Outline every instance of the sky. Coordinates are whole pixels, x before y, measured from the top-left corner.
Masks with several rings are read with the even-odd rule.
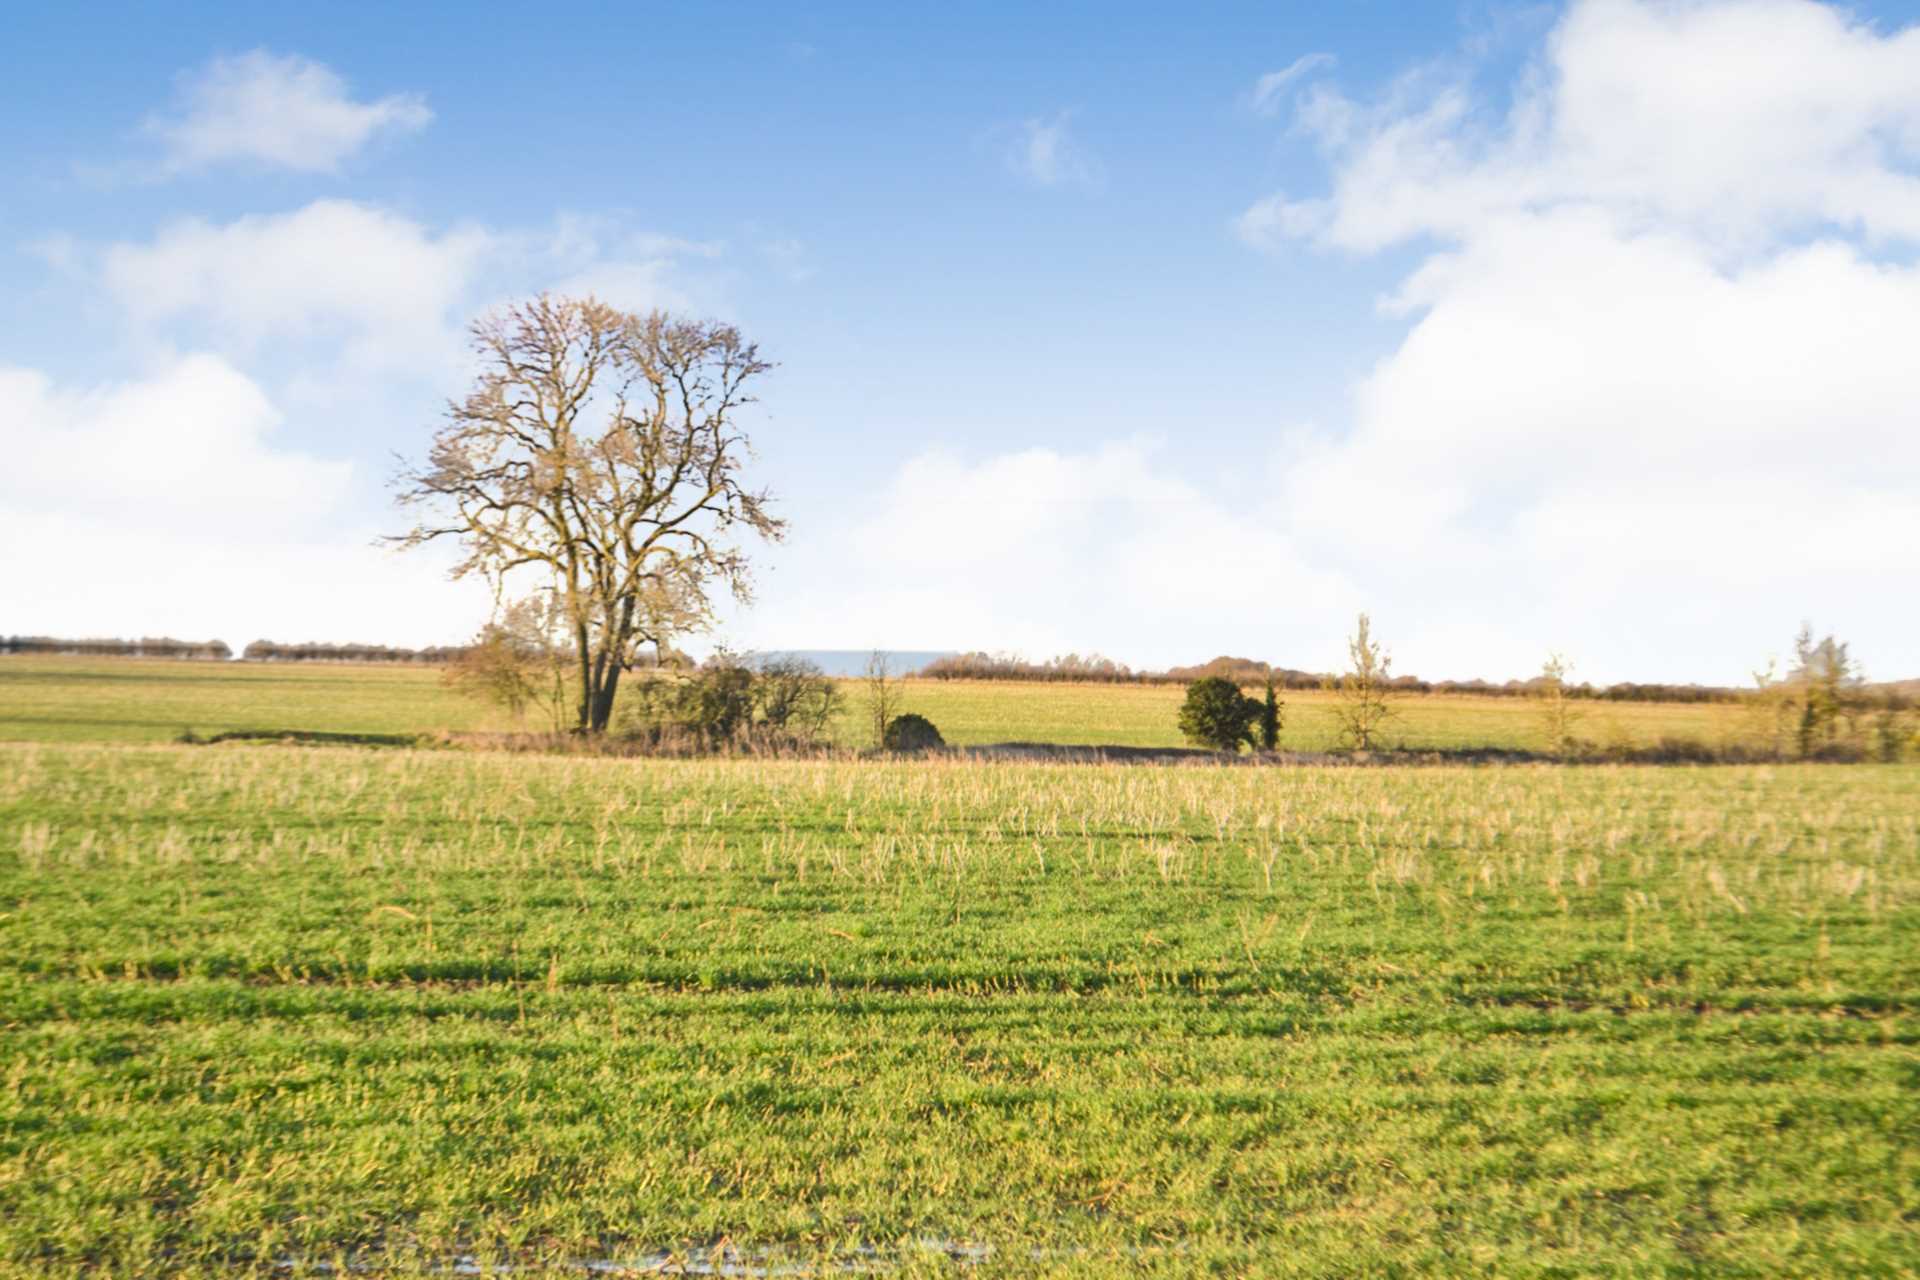
[[[1580,679],[1739,682],[1786,648],[1803,618],[1848,640],[1872,677],[1920,674],[1920,2],[1826,6],[1811,0],[1580,0],[1564,5],[1354,3],[1332,6],[1104,4],[573,6],[555,18],[462,6],[21,6],[0,19],[0,450],[0,633],[439,644],[471,636],[491,604],[483,588],[446,580],[449,556],[379,546],[406,526],[389,482],[475,375],[464,329],[489,308],[548,289],[733,322],[777,362],[746,425],[791,536],[756,553],[757,595],[687,647],[1093,651],[1145,668],[1240,654],[1316,671],[1339,667],[1355,613],[1367,610],[1398,671],[1434,678],[1524,678],[1557,651]]]

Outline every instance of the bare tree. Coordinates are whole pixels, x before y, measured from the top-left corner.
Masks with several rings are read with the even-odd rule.
[[[550,590],[544,590],[498,609],[493,620],[483,626],[473,642],[455,655],[443,670],[442,683],[458,692],[500,705],[517,721],[523,718],[529,706],[538,707],[555,733],[562,728],[569,698],[567,677],[574,664],[564,619]]]
[[[704,628],[711,620],[710,590],[721,585],[742,601],[751,597],[748,562],[733,538],[741,530],[775,541],[785,532],[765,492],[748,490],[739,477],[751,450],[735,419],[753,399],[748,386],[772,366],[731,325],[623,312],[596,300],[542,296],[483,317],[470,330],[483,372],[466,400],[452,403],[422,466],[404,468],[397,481],[402,504],[425,506],[432,514],[394,542],[405,548],[454,537],[466,551],[453,576],[484,575],[500,595],[508,575],[527,569],[546,575],[564,616],[577,669],[577,729],[601,733],[609,722],[620,678],[647,644],[664,651],[673,637]]]
[[[1355,633],[1349,638],[1349,670],[1328,685],[1337,696],[1335,712],[1344,740],[1357,750],[1366,751],[1371,749],[1382,726],[1394,713],[1390,700],[1390,657],[1371,637],[1369,616],[1362,612],[1358,616]]]
[[[1574,728],[1583,716],[1569,695],[1568,677],[1573,667],[1558,652],[1550,654],[1543,666],[1538,688],[1542,729],[1550,753],[1556,756],[1566,755],[1574,746]]]
[[[497,624],[487,623],[469,645],[455,655],[443,669],[441,679],[444,686],[458,693],[497,705],[516,721],[522,720],[540,684],[537,668],[515,647]]]
[[[1791,686],[1779,677],[1777,659],[1769,659],[1766,667],[1753,673],[1754,687],[1743,695],[1747,738],[1753,749],[1776,760],[1785,756],[1790,721],[1794,718]]]
[[[1859,692],[1864,680],[1857,663],[1851,657],[1849,645],[1829,635],[1815,643],[1811,623],[1804,623],[1795,640],[1795,665],[1788,678],[1798,695],[1800,714],[1796,732],[1797,745],[1803,758],[1836,744],[1844,721],[1850,738],[1854,737],[1854,723],[1862,709]]]
[[[839,687],[815,663],[794,655],[775,655],[756,662],[754,697],[760,722],[772,729],[809,739],[825,734],[839,713],[843,702]]]
[[[899,691],[897,683],[892,677],[889,659],[883,651],[874,650],[869,658],[863,678],[874,746],[878,748],[885,745],[886,727],[897,714],[899,707]]]

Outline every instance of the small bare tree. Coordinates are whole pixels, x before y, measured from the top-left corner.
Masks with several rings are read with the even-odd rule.
[[[1743,695],[1744,718],[1746,723],[1746,739],[1752,748],[1769,757],[1778,759],[1785,757],[1790,725],[1793,718],[1792,691],[1788,683],[1779,678],[1777,660],[1770,658],[1766,667],[1753,673],[1754,687]]]
[[[474,642],[452,660],[443,673],[443,683],[459,692],[497,704],[519,721],[530,707],[537,707],[554,732],[561,731],[569,702],[568,675],[574,664],[563,612],[549,589],[498,609],[495,618],[483,627]]]
[[[470,645],[455,655],[442,671],[442,684],[457,693],[496,705],[517,721],[523,718],[537,688],[537,673],[524,655],[516,649],[497,626],[490,623],[485,626]]]
[[[892,676],[889,659],[883,651],[875,650],[870,656],[863,677],[873,744],[877,749],[885,745],[886,726],[898,715],[900,699],[898,684]]]
[[[1364,612],[1358,615],[1355,633],[1349,638],[1349,670],[1328,685],[1337,697],[1335,712],[1345,743],[1357,750],[1370,751],[1384,723],[1395,714],[1391,704],[1390,657],[1371,636],[1369,615]]]
[[[814,663],[798,656],[777,656],[761,659],[755,666],[754,699],[759,722],[773,730],[812,740],[826,733],[840,712],[843,702],[839,687]]]
[[[1567,678],[1573,667],[1558,652],[1550,654],[1543,666],[1537,690],[1543,734],[1550,754],[1563,757],[1572,750],[1574,743],[1574,727],[1584,717],[1570,696]]]
[[[400,502],[430,508],[429,517],[392,541],[405,548],[451,537],[466,551],[453,576],[484,575],[500,595],[507,575],[529,568],[545,576],[563,613],[577,671],[577,729],[597,733],[608,726],[620,678],[647,645],[659,646],[711,622],[710,590],[721,585],[743,601],[751,596],[747,560],[733,539],[741,531],[777,541],[785,525],[770,514],[768,494],[746,488],[739,475],[751,451],[736,418],[753,400],[749,385],[771,367],[735,328],[722,324],[624,312],[595,300],[543,296],[484,317],[470,328],[482,373],[467,399],[451,404],[422,465],[405,468],[397,479]]]

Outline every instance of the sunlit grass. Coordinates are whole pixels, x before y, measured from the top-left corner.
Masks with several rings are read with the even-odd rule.
[[[519,1260],[633,1257],[719,1242],[791,1261],[870,1245],[921,1270],[953,1271],[927,1240],[987,1245],[989,1274],[1864,1274],[1910,1269],[1920,1196],[1920,1067],[1914,1019],[1920,860],[1920,768],[1247,770],[798,761],[649,762],[273,748],[10,746],[0,758],[0,1262],[17,1272],[244,1273],[283,1258],[432,1266],[464,1253]]]

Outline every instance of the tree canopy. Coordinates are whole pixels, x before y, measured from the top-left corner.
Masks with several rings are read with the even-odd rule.
[[[1236,751],[1242,743],[1253,744],[1255,726],[1261,719],[1265,709],[1262,702],[1244,695],[1235,681],[1218,676],[1202,678],[1190,684],[1178,717],[1179,728],[1190,741],[1220,750]]]
[[[777,541],[785,524],[771,514],[769,494],[748,488],[740,476],[751,450],[738,420],[755,380],[772,368],[734,326],[707,321],[625,312],[597,300],[542,296],[481,317],[470,330],[482,371],[467,398],[451,403],[422,464],[404,468],[398,479],[400,502],[425,509],[424,519],[394,541],[407,548],[450,537],[465,550],[453,576],[484,575],[502,600],[511,582],[531,571],[559,605],[577,665],[579,730],[598,733],[608,725],[620,677],[645,645],[663,646],[710,623],[716,586],[743,600],[751,598],[750,566],[737,540],[742,533]]]

